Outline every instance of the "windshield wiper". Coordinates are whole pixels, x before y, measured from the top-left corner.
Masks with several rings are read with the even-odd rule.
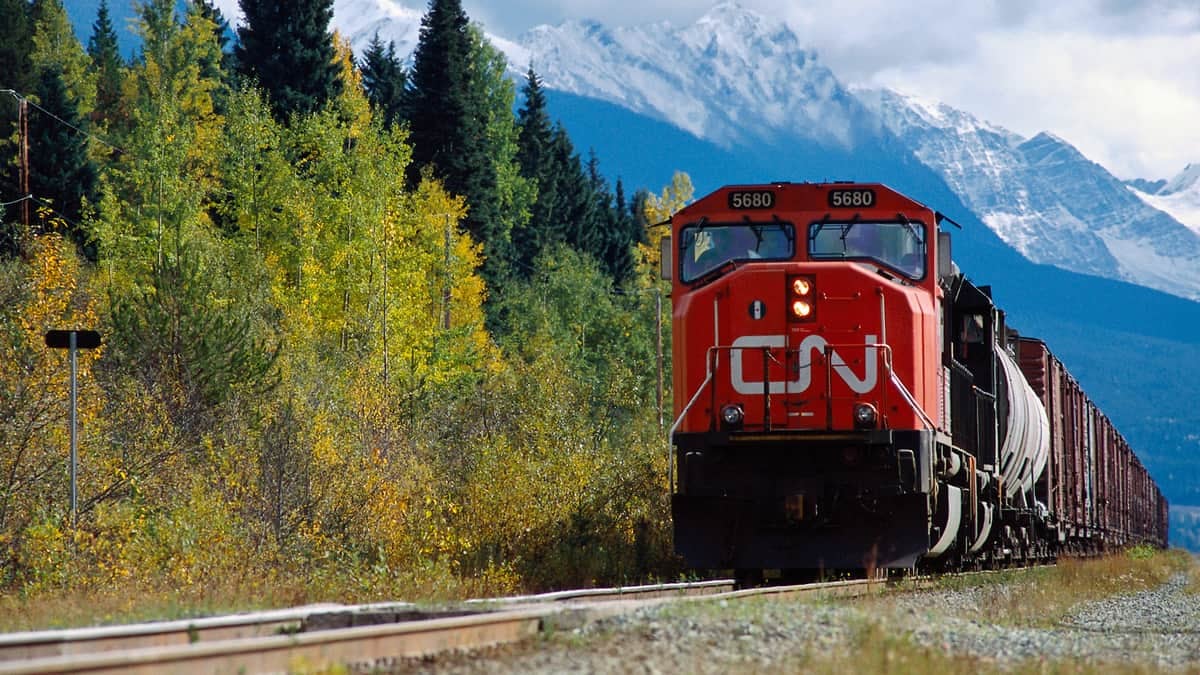
[[[921,237],[913,226],[908,218],[902,213],[897,213],[897,216],[901,223],[912,236],[914,241],[921,244],[924,243]]]
[[[848,251],[846,239],[851,229],[857,222],[860,216],[860,213],[855,213],[847,223],[845,223],[840,236],[843,248],[842,253],[844,257]]]

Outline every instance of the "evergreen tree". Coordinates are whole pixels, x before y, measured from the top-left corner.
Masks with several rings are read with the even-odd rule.
[[[592,187],[579,156],[575,152],[565,128],[559,123],[554,129],[551,150],[554,180],[553,226],[568,244],[580,251],[589,251],[589,241],[596,226],[596,202]]]
[[[477,111],[472,109],[470,103],[470,47],[467,18],[459,0],[431,0],[429,10],[423,17],[419,41],[414,53],[410,88],[406,96],[413,156],[409,171],[409,182],[414,185],[419,181],[421,170],[427,165],[433,165],[439,177],[444,178],[447,189],[463,195],[464,169],[471,166],[473,158],[468,156],[482,132],[482,124]]]
[[[614,278],[621,282],[631,279],[635,273],[636,267],[635,252],[637,245],[643,241],[643,232],[631,204],[626,203],[622,182],[618,179],[616,186],[616,225],[622,244],[621,250],[616,253],[611,264]]]
[[[552,137],[552,126],[547,109],[547,104],[541,81],[531,66],[526,73],[526,84],[522,91],[524,104],[518,113],[518,123],[520,127],[518,159],[522,173],[527,177],[542,180],[546,177]]]
[[[493,289],[510,273],[511,232],[524,206],[516,196],[523,190],[507,165],[515,154],[515,126],[511,111],[512,89],[495,67],[503,60],[478,32],[472,30],[459,0],[432,0],[423,21],[405,100],[414,157],[408,171],[409,185],[416,185],[423,169],[429,165],[451,193],[467,198],[469,212],[464,224],[470,235],[484,246],[485,263],[481,274]],[[508,107],[497,105],[507,99]]]
[[[335,51],[329,27],[333,12],[333,0],[296,0],[289,2],[274,0],[239,0],[245,21],[238,29],[238,42],[235,52],[239,74],[255,79],[267,93],[277,120],[287,122],[291,115],[310,113],[320,109],[340,92],[342,85],[334,59]]]
[[[554,219],[557,196],[556,164],[553,160],[553,132],[540,79],[530,66],[527,72],[526,83],[522,91],[524,103],[518,113],[519,134],[517,159],[523,176],[535,183],[537,191],[536,201],[532,204],[530,217],[527,225],[513,230],[513,239],[518,271],[525,277],[534,267],[534,261],[543,249],[563,241],[562,228]]]
[[[59,68],[51,66],[42,70],[35,91],[40,103],[30,117],[30,190],[40,205],[50,204],[55,213],[63,219],[72,239],[94,258],[94,249],[89,248],[86,235],[80,225],[81,199],[95,200],[96,171],[87,154],[87,138],[80,129],[84,123],[75,104],[70,99]]]
[[[595,209],[596,219],[593,232],[586,250],[597,258],[606,272],[619,284],[633,273],[633,246],[638,236],[631,226],[632,216],[625,210],[623,188],[618,180],[618,196],[614,196],[609,190],[607,182],[600,172],[598,158],[592,149],[587,167],[589,184],[595,199]]]
[[[35,80],[32,76],[31,60],[33,25],[29,0],[0,0],[0,72],[5,88],[12,88],[20,92],[27,92],[31,90]],[[7,109],[12,106],[3,106]]]
[[[404,93],[407,83],[407,76],[395,51],[395,43],[390,41],[385,48],[377,32],[369,44],[360,67],[363,83],[367,97],[387,126],[392,126],[404,117],[403,110]]]
[[[121,110],[121,92],[124,64],[119,53],[118,38],[110,19],[107,0],[101,0],[88,44],[87,52],[91,59],[91,69],[96,81],[96,103],[91,117],[94,123],[99,124],[109,123],[122,115]]]

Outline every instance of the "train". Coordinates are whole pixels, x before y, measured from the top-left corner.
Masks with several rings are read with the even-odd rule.
[[[778,183],[724,186],[672,214],[662,246],[662,276],[671,281],[674,409],[669,476],[675,550],[691,569],[734,570],[743,583],[761,580],[764,574],[799,575],[840,571],[945,571],[1031,565],[1069,555],[1088,556],[1140,544],[1167,546],[1168,502],[1130,446],[1043,341],[1019,334],[993,300],[990,286],[973,284],[952,259],[949,217],[878,182]]]

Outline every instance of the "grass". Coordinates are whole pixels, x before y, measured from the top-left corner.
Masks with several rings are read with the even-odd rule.
[[[493,589],[484,581],[464,580],[434,566],[428,569],[373,575],[360,570],[312,569],[292,574],[255,570],[209,576],[204,582],[176,588],[166,579],[134,577],[83,587],[58,588],[32,593],[12,592],[0,595],[0,632],[10,632],[121,624],[193,618],[269,609],[278,609],[317,603],[355,604],[395,600],[430,604],[492,595]]]
[[[1019,570],[1005,570],[993,574],[965,577],[945,578],[939,582],[942,587],[952,589],[970,586],[979,588],[981,594],[977,611],[980,616],[993,617],[997,623],[1043,627],[1055,625],[1068,614],[1075,605],[1121,593],[1135,592],[1159,586],[1174,574],[1182,572],[1197,573],[1191,556],[1182,550],[1158,551],[1137,546],[1129,551],[1092,559],[1065,559],[1056,565]]]

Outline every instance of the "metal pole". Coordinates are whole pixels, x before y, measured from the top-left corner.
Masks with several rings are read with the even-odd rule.
[[[77,331],[71,330],[69,340],[70,374],[70,500],[71,522],[72,529],[76,529],[77,523]]]

